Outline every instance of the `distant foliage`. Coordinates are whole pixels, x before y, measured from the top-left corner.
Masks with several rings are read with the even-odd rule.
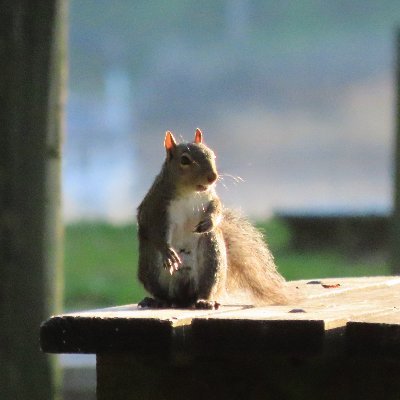
[[[142,299],[145,294],[136,277],[138,255],[137,232],[135,224],[120,226],[94,222],[73,224],[66,227],[65,242],[65,309],[70,310],[101,307],[135,303]],[[352,276],[385,275],[389,274],[389,269],[386,263],[374,259],[350,260],[345,258],[342,254],[334,250],[303,253],[293,253],[288,250],[290,231],[278,220],[271,220],[257,224],[264,232],[273,253],[280,272],[289,280],[300,279],[308,279],[343,276]]]

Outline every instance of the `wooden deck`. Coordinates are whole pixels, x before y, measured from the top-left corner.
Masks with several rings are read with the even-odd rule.
[[[370,278],[344,278],[290,282],[303,299],[287,306],[252,307],[248,305],[225,305],[215,311],[178,309],[147,310],[132,305],[53,316],[41,326],[41,344],[43,351],[53,353],[96,353],[98,362],[98,399],[116,399],[136,398],[133,393],[141,393],[137,398],[245,398],[262,398],[267,392],[274,398],[339,398],[400,398],[400,383],[398,378],[400,370],[400,277],[374,277]],[[247,388],[252,384],[254,391]]]

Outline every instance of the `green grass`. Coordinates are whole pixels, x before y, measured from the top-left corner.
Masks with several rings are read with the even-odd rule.
[[[117,305],[137,302],[146,294],[136,278],[138,254],[136,225],[115,226],[110,224],[94,222],[95,223],[79,223],[66,226],[65,243],[65,308],[69,310]],[[338,250],[317,251],[297,253],[289,250],[290,232],[284,224],[276,219],[258,225],[264,232],[273,253],[280,272],[289,280],[349,276],[388,275],[390,270],[384,261],[369,259],[348,258]]]
[[[136,225],[117,226],[101,223],[80,223],[66,226],[65,239],[65,305],[66,309],[115,305],[138,301],[145,293],[136,278],[136,269],[138,257]]]
[[[390,271],[387,262],[383,261],[381,256],[376,259],[367,256],[362,258],[354,256],[351,257],[345,252],[340,249],[332,249],[300,252],[296,252],[289,249],[290,235],[290,231],[283,222],[277,219],[273,219],[266,222],[257,224],[264,234],[275,257],[276,263],[280,272],[284,275],[287,280],[325,278],[345,276],[349,277],[383,275],[389,275]]]

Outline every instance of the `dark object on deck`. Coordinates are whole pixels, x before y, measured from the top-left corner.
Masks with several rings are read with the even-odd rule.
[[[69,352],[97,354],[97,398],[102,400],[157,399],[329,399],[398,399],[400,384],[398,377],[400,372],[400,277],[375,277],[371,278],[347,278],[323,281],[328,285],[340,283],[340,287],[327,290],[320,285],[308,285],[306,281],[291,282],[307,298],[297,304],[254,308],[244,305],[221,306],[219,310],[162,309],[145,310],[133,305],[56,316],[43,323],[41,330],[41,344],[44,351],[55,353]],[[295,309],[306,312],[289,312]]]
[[[15,0],[1,2],[0,23],[1,30],[0,51],[0,263],[0,361],[0,399],[50,400],[54,398],[55,372],[49,358],[40,353],[36,332],[41,320],[54,311],[61,298],[57,292],[61,258],[60,245],[62,235],[59,214],[60,193],[61,99],[65,44],[64,21],[67,2],[62,0]]]

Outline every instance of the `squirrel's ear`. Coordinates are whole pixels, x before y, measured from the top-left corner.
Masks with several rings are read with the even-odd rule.
[[[164,145],[167,151],[167,152],[172,150],[176,146],[176,142],[174,137],[172,133],[173,132],[167,131],[165,136]]]
[[[194,143],[202,143],[202,131],[198,128],[197,127],[195,134],[195,138]]]

